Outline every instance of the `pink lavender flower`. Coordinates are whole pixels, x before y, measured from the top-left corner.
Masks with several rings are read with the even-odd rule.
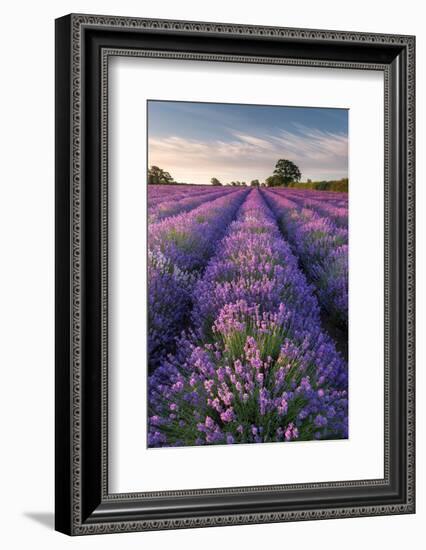
[[[230,407],[227,409],[222,413],[220,415],[221,420],[226,423],[231,422],[235,419],[235,416],[234,411],[232,407]]]
[[[204,381],[204,386],[207,392],[211,392],[212,389],[214,385],[214,381],[213,379],[209,379],[209,380]]]
[[[286,414],[288,410],[288,403],[284,397],[283,397],[279,400],[278,404],[277,409],[279,415],[282,416]]]
[[[285,430],[284,435],[286,441],[290,441],[298,438],[299,432],[298,433],[298,429],[291,421]]]

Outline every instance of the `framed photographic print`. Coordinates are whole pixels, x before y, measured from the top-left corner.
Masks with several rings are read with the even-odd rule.
[[[72,535],[414,513],[414,239],[415,39],[411,36],[371,34],[72,14],[56,20],[56,530]]]

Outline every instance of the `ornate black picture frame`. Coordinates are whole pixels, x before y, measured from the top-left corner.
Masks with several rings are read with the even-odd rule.
[[[177,21],[72,14],[56,20],[56,529],[67,534],[76,535],[227,525],[415,513],[414,395],[414,261],[415,97],[415,37],[407,36]],[[107,91],[108,57],[117,55],[159,58],[257,63],[383,71],[385,86],[385,194],[385,290],[384,479],[376,480],[265,486],[146,493],[112,494],[108,493],[107,444],[108,365],[107,208],[108,189],[107,146],[108,100]]]

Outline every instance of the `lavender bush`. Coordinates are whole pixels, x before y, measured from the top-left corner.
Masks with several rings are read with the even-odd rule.
[[[298,207],[298,205],[281,194],[269,190],[264,192],[265,199],[279,219],[281,229],[298,256],[301,264],[316,288],[317,295],[320,303],[337,325],[347,329],[348,317],[348,232],[347,228],[337,226],[327,217],[321,217],[312,210]]]
[[[148,238],[148,341],[149,369],[153,371],[163,356],[174,349],[175,337],[186,325],[192,302],[192,292],[195,282],[214,251],[216,243],[223,235],[227,226],[231,221],[248,191],[239,190],[203,204],[187,213],[174,216],[157,223],[149,225]]]
[[[220,197],[226,194],[234,192],[234,189],[220,190],[212,190],[209,187],[205,192],[200,191],[182,196],[173,196],[172,200],[162,201],[148,208],[148,223],[151,224],[168,217],[190,211],[191,210],[205,203]]]
[[[338,227],[348,228],[348,207],[340,205],[340,201],[337,203],[331,200],[320,200],[312,198],[309,194],[292,193],[291,190],[283,190],[277,191],[277,193],[295,202],[299,207],[312,210],[320,216],[330,218]]]

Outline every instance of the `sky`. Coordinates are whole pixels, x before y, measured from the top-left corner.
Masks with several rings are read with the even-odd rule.
[[[235,180],[250,182],[254,178],[263,181],[272,174],[277,161],[282,158],[293,161],[300,169],[303,181],[333,180],[348,176],[348,111],[344,109],[227,104],[157,101],[149,100],[148,105],[148,164],[158,166],[171,174],[175,181],[188,183],[209,184],[212,177],[217,177],[223,184]]]

